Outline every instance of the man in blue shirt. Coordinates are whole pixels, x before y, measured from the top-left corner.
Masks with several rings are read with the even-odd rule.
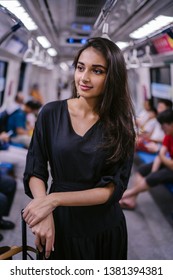
[[[41,106],[41,103],[31,100],[22,105],[22,107],[13,112],[11,115],[9,115],[7,123],[7,129],[8,131],[11,130],[13,131],[13,134],[11,138],[11,142],[14,143],[18,144],[24,147],[28,148],[31,140],[31,136],[30,131],[27,127],[27,114],[32,113],[37,113]]]

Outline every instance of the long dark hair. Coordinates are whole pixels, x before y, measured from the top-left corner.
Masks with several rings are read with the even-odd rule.
[[[113,161],[124,160],[131,153],[134,148],[135,139],[134,122],[134,111],[128,87],[126,67],[123,54],[116,44],[109,40],[100,37],[89,39],[86,45],[79,51],[74,60],[73,65],[76,69],[79,57],[84,50],[90,47],[92,47],[100,51],[105,58],[107,62],[107,71],[105,84],[104,88],[104,92],[96,109],[102,123],[104,127],[104,142],[102,148],[109,150],[109,160]],[[75,83],[73,83],[73,97],[77,97],[77,93]]]

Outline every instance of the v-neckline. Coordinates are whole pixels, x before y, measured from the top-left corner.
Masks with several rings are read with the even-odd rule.
[[[68,107],[68,103],[66,99],[65,102],[66,100],[65,104],[66,106],[66,111],[69,124],[71,129],[75,135],[81,138],[84,138],[94,127],[98,124],[100,120],[99,119],[92,125],[90,125],[92,126],[88,128],[90,129],[87,129],[83,135],[81,135],[75,131],[75,130],[72,123],[71,118]]]

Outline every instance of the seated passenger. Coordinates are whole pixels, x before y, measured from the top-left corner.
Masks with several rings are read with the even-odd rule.
[[[145,135],[139,137],[137,143],[137,151],[145,151],[151,153],[155,153],[159,152],[164,136],[165,135],[163,130],[161,127],[160,123],[157,121],[156,120],[154,128],[150,136],[151,137],[148,137]],[[157,112],[158,114],[168,109],[171,109],[172,107],[172,103],[170,100],[164,99],[159,99],[157,103]]]
[[[141,137],[149,138],[153,132],[154,130],[155,125],[157,121],[156,116],[157,118],[157,112],[155,108],[153,106],[153,109],[152,107],[148,113],[148,117],[149,117],[148,119],[138,131],[138,136]]]
[[[8,162],[14,165],[14,174],[15,178],[21,182],[22,182],[23,178],[24,166],[25,166],[27,150],[28,149],[16,147],[12,145],[10,145],[10,138],[8,134],[9,133],[3,132],[1,133],[0,134],[0,162]]]
[[[12,222],[8,220],[3,219],[3,216],[8,216],[11,208],[16,190],[16,182],[12,177],[5,175],[1,175],[0,173],[0,230],[9,230],[14,228],[15,226],[16,225]],[[1,233],[0,236],[0,242],[3,238],[3,236]]]
[[[143,105],[143,109],[138,115],[136,119],[136,125],[139,131],[143,131],[143,128],[150,119],[150,118],[154,117],[150,113],[154,107],[153,104],[152,99],[145,98]]]
[[[9,115],[11,114],[18,109],[21,108],[21,107],[24,103],[24,97],[22,92],[18,92],[15,97],[14,101],[9,103],[8,105],[6,109],[6,110]]]
[[[158,184],[173,183],[173,110],[169,109],[157,115],[158,120],[162,127],[165,133],[165,136],[163,141],[162,146],[158,155],[152,163],[142,165],[138,168],[137,172],[134,177],[134,186],[126,191],[125,192],[121,200],[120,199],[120,204],[123,209],[131,209],[129,210],[135,209],[137,196],[142,192],[147,191],[151,187],[157,186]],[[169,153],[169,158],[168,156]]]
[[[41,105],[39,102],[30,100],[31,101],[29,101],[22,105],[22,107],[16,110],[16,111],[9,115],[7,123],[7,131],[13,130],[13,134],[11,138],[11,142],[23,145],[26,148],[28,148],[31,140],[31,136],[30,129],[27,129],[27,114],[36,112],[40,109]]]

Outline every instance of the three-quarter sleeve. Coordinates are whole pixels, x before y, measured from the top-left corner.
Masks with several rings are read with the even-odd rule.
[[[127,188],[128,183],[131,171],[133,160],[133,155],[130,156],[130,157],[125,160],[121,164],[119,163],[114,164],[107,172],[108,175],[104,175],[101,177],[99,182],[97,182],[96,187],[103,187],[110,183],[114,183],[115,187],[113,194],[107,203],[113,203],[118,202],[121,198],[124,192]]]
[[[46,150],[47,152],[46,144],[46,140],[44,132],[43,122],[42,117],[42,113],[40,113],[37,120],[33,134],[27,156],[23,182],[24,182],[24,186],[25,192],[29,197],[33,197],[29,187],[29,181],[32,176],[34,176],[42,180],[45,184],[45,188],[47,189],[48,174],[48,167],[47,169],[48,164],[47,155]]]

